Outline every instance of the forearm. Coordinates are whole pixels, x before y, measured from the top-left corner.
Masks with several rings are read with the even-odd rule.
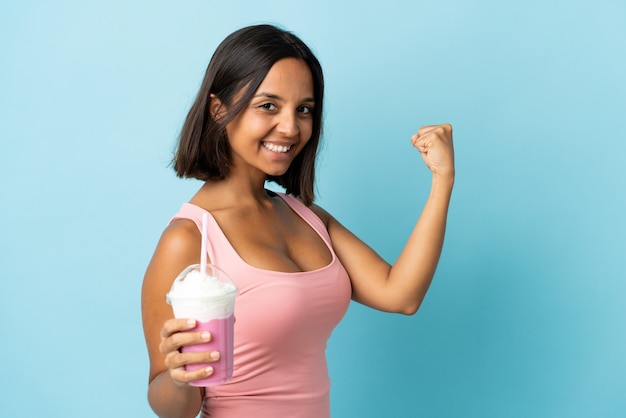
[[[171,379],[168,372],[166,371],[158,375],[150,382],[148,392],[148,401],[154,412],[161,418],[192,418],[196,417],[200,410],[202,403],[202,394],[200,388],[192,387],[182,387],[175,384]]]
[[[453,175],[442,176],[438,175],[433,175],[430,195],[414,228],[403,250],[389,272],[388,285],[394,289],[399,301],[399,306],[403,306],[402,312],[412,314],[418,309],[429,287],[436,270],[443,246],[448,210],[454,179]]]

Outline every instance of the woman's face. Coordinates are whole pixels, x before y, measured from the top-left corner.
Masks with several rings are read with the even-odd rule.
[[[293,58],[286,58],[276,62],[271,68],[248,105],[227,125],[226,130],[232,150],[232,168],[231,175],[238,172],[261,172],[258,174],[277,176],[284,174],[293,160],[310,139],[313,125],[313,116],[312,111],[314,103],[313,77],[305,61]]]

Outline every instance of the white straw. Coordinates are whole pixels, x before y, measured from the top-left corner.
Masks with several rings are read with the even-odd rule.
[[[208,214],[204,213],[202,218],[201,243],[201,258],[200,269],[202,274],[206,276],[207,264],[207,251],[206,247],[207,231],[206,232],[208,221]]]

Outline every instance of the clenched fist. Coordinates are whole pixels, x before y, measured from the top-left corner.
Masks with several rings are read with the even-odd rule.
[[[412,136],[412,143],[418,150],[421,154],[424,161],[433,174],[450,177],[454,177],[455,170],[454,167],[454,155],[452,133],[452,126],[448,124],[425,126],[419,128],[418,132]]]

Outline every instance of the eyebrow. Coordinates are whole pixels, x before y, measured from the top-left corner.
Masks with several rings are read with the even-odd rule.
[[[275,94],[270,93],[266,92],[261,92],[257,94],[252,98],[264,97],[277,100],[283,100],[281,97]],[[310,102],[315,103],[315,102],[314,98],[310,97],[302,100],[301,102]]]

